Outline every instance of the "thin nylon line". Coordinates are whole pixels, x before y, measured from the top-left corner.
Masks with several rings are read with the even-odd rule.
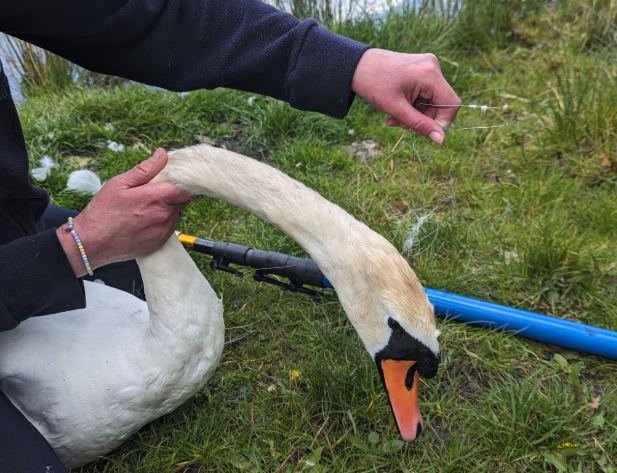
[[[505,124],[492,126],[484,126],[474,127],[460,128],[450,129],[449,132],[461,131],[463,130],[484,129],[488,129],[504,127],[511,125],[517,121],[515,120]]]
[[[453,105],[441,104],[443,105],[431,104],[421,103],[416,106],[423,106],[440,108],[445,107],[457,107],[461,108],[463,107],[475,109],[483,109],[481,108],[490,109],[498,109],[505,110],[504,107],[506,104],[503,106],[499,106],[477,105],[468,105],[464,104],[458,105]],[[510,106],[506,106],[506,109],[511,108]]]

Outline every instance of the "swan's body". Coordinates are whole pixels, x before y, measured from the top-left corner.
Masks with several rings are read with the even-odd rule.
[[[163,249],[139,261],[149,299],[150,313],[146,303],[127,293],[101,284],[84,282],[88,308],[49,316],[28,319],[12,331],[0,333],[0,388],[45,437],[68,468],[92,461],[117,447],[146,423],[173,410],[196,393],[213,374],[222,353],[224,338],[223,309],[220,301],[178,241],[169,240]],[[177,274],[167,273],[171,267],[177,268]],[[171,309],[159,313],[159,307]],[[169,284],[172,274],[175,284]]]
[[[144,424],[171,411],[199,391],[211,376],[222,353],[224,333],[222,303],[174,236],[160,250],[138,261],[143,276],[148,305],[132,296],[104,285],[86,283],[87,309],[29,319],[10,332],[0,333],[0,388],[48,440],[69,468],[87,463],[117,447]],[[437,340],[432,308],[411,268],[386,240],[313,191],[268,166],[224,150],[201,146],[170,153],[168,164],[155,180],[172,182],[189,192],[220,198],[251,211],[281,228],[307,250],[333,284],[344,308],[383,376],[390,360],[412,360],[408,375],[431,376],[436,369]],[[405,437],[414,438],[417,430],[414,423],[413,432],[400,428]]]

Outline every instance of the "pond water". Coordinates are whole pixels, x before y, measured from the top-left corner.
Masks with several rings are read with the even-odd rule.
[[[6,74],[9,80],[10,89],[14,99],[18,99],[22,97],[21,96],[19,89],[18,83],[16,79],[17,76],[14,69],[11,64],[9,58],[5,57],[6,36],[0,32],[0,60],[2,60],[3,66]]]

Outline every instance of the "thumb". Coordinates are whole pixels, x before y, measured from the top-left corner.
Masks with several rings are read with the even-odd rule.
[[[402,127],[411,129],[415,132],[424,136],[435,143],[441,145],[445,138],[443,128],[436,121],[414,108],[411,104],[407,104],[400,116],[392,116]],[[393,120],[389,120],[389,125],[395,121]]]
[[[157,175],[164,167],[167,161],[167,154],[165,150],[161,148],[158,148],[153,155],[153,156],[143,161],[123,175],[122,183],[128,187],[136,187],[147,183]]]

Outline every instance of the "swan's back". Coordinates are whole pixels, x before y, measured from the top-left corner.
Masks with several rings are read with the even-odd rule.
[[[138,396],[141,390],[140,376],[131,362],[131,358],[137,359],[137,351],[148,327],[148,309],[146,303],[124,292],[100,284],[84,282],[89,306],[84,309],[28,319],[12,331],[0,333],[0,388],[48,440],[65,463],[71,464],[75,454],[80,456],[91,451],[97,455],[97,444],[109,443],[110,438],[117,437],[118,428],[127,422],[125,409],[116,406],[123,390]],[[78,433],[75,437],[66,434],[71,431]]]
[[[204,345],[213,344],[215,353],[205,363],[198,352],[193,365],[169,355],[162,349],[157,357],[150,354],[151,342],[150,314],[146,303],[127,293],[101,284],[84,282],[88,306],[84,309],[28,319],[11,331],[0,333],[0,388],[50,443],[63,462],[70,468],[92,461],[117,447],[143,425],[171,411],[198,391],[207,382],[217,364],[223,337],[222,329],[203,340]]]

